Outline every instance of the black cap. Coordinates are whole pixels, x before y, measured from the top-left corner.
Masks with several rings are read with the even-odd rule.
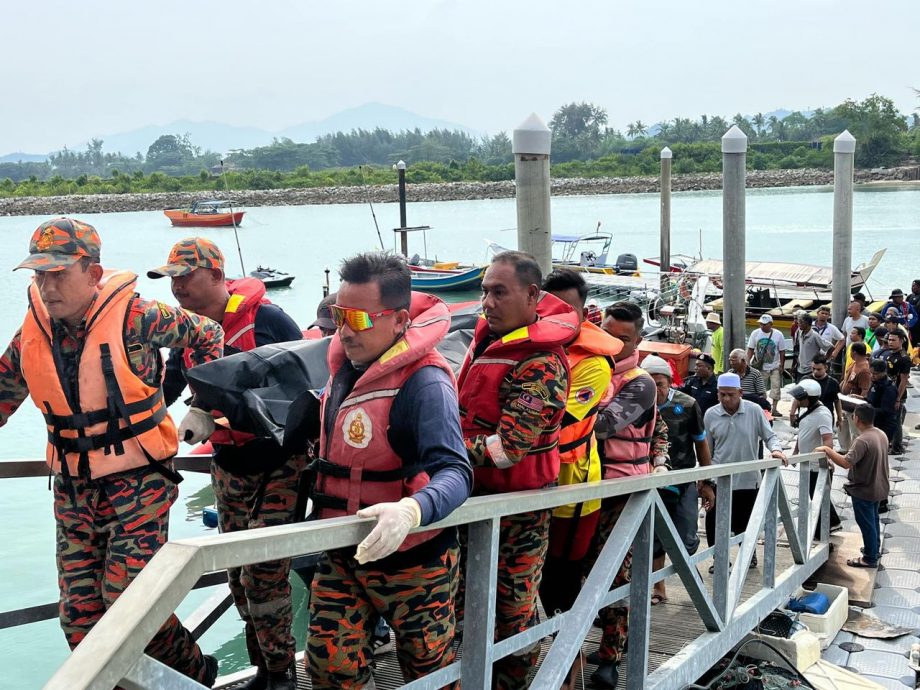
[[[337,293],[332,292],[321,300],[317,308],[316,316],[316,320],[311,324],[310,328],[318,328],[332,331],[336,330],[336,325],[332,318],[331,313],[330,305],[335,304]]]

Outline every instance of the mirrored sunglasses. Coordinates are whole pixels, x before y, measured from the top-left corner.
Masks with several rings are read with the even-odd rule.
[[[338,306],[339,305],[330,305],[331,317],[337,328],[341,328],[343,325],[347,324],[351,330],[357,332],[367,330],[374,327],[374,319],[388,315],[398,311],[398,309],[388,309],[378,312],[368,312],[364,310]]]

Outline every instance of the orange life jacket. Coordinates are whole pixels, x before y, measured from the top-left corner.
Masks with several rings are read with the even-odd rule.
[[[603,475],[604,479],[644,475],[650,473],[650,450],[657,417],[657,405],[653,405],[652,413],[647,421],[639,427],[632,423],[628,425],[615,436],[605,439],[603,449]],[[612,375],[611,386],[606,397],[610,399],[616,396],[625,385],[638,377],[643,376],[651,378],[649,374],[637,366],[639,355],[637,350],[630,357],[617,362],[617,368]]]
[[[454,380],[453,373],[447,361],[435,348],[447,333],[450,325],[448,307],[435,296],[413,292],[410,310],[411,324],[402,337],[361,375],[336,412],[334,422],[328,430],[325,425],[327,397],[334,378],[347,359],[338,332],[331,338],[327,358],[330,374],[321,409],[320,457],[315,463],[317,478],[311,495],[319,519],[355,514],[358,509],[382,502],[394,502],[414,494],[428,484],[430,477],[422,466],[405,464],[391,447],[387,436],[392,405],[403,385],[416,371],[426,366],[438,366]],[[398,550],[405,551],[435,537],[441,530],[408,535]]]
[[[474,337],[458,375],[459,399],[462,430],[465,438],[496,434],[506,400],[500,400],[499,391],[504,377],[524,360],[539,355],[555,353],[569,374],[569,367],[564,347],[576,334],[578,319],[571,307],[551,294],[541,293],[537,308],[538,321],[517,329],[490,343],[479,356],[473,357],[478,347],[490,336],[486,319],[479,320],[474,331]],[[497,493],[542,488],[558,479],[560,461],[558,444],[560,424],[565,410],[560,409],[526,455],[510,468],[474,467],[474,487],[489,493]]]
[[[580,420],[568,410],[562,422],[559,441],[560,459],[559,486],[601,481],[602,476],[601,463],[593,431],[599,406],[598,402]],[[561,506],[554,510],[550,529],[549,554],[554,557],[577,561],[585,557],[596,532],[602,500],[597,499]],[[622,349],[622,343],[586,320],[581,326],[578,337],[566,349],[571,372],[570,401],[573,393],[580,400],[583,394],[585,403],[607,389],[607,384],[598,389],[595,381],[580,380],[579,365],[593,358],[605,358],[613,371],[614,365],[613,357]]]
[[[265,296],[266,290],[264,282],[255,278],[244,278],[225,282],[230,295],[221,323],[224,333],[224,356],[251,350],[257,346],[255,336],[255,321],[258,310],[264,304],[272,304]],[[210,438],[211,444],[242,446],[258,437],[252,434],[231,429],[220,412],[216,412],[217,426]],[[187,370],[195,365],[190,348],[186,348],[182,356]]]
[[[174,456],[178,448],[177,428],[168,414],[160,386],[151,386],[136,375],[127,356],[124,332],[135,302],[136,276],[132,273],[107,271],[100,282],[98,294],[85,316],[86,331],[77,371],[77,400],[70,400],[61,381],[63,362],[54,352],[51,320],[35,283],[29,287],[29,309],[22,326],[21,368],[33,401],[44,415],[48,436],[46,459],[52,470],[67,478],[75,475],[85,478],[96,478],[153,464],[173,479],[179,476],[157,464]]]

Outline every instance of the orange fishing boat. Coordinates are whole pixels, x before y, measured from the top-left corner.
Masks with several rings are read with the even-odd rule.
[[[234,211],[230,202],[225,200],[204,200],[194,202],[189,209],[167,209],[163,212],[170,220],[173,226],[184,227],[212,227],[235,226],[240,225],[245,211]]]

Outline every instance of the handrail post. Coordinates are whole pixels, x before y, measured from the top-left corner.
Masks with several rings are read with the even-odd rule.
[[[653,544],[656,503],[653,499],[649,501],[648,508],[642,519],[633,544],[630,584],[630,606],[628,614],[628,635],[629,643],[627,655],[629,672],[626,679],[627,690],[643,690],[648,669],[650,622],[651,577],[653,565]],[[654,491],[645,493],[658,493]]]
[[[722,620],[727,622],[730,617],[728,584],[729,580],[729,570],[732,498],[732,475],[717,477],[716,498],[715,551],[714,556],[713,596],[717,611]]]
[[[463,659],[461,665],[461,686],[473,688],[490,688],[492,683],[493,649],[494,644],[499,531],[500,519],[493,519],[472,523],[468,526],[468,544],[464,574],[465,582]],[[467,615],[471,610],[475,615]]]
[[[798,467],[799,471],[798,502],[798,508],[797,513],[798,517],[797,528],[797,532],[804,556],[807,557],[811,549],[811,535],[813,531],[810,524],[810,504],[811,500],[809,488],[810,476],[810,463],[800,463]]]
[[[774,484],[767,499],[766,514],[764,528],[764,552],[763,575],[763,587],[772,589],[775,585],[776,573],[776,553],[778,505],[778,488]],[[780,483],[781,479],[779,477],[776,484]]]

